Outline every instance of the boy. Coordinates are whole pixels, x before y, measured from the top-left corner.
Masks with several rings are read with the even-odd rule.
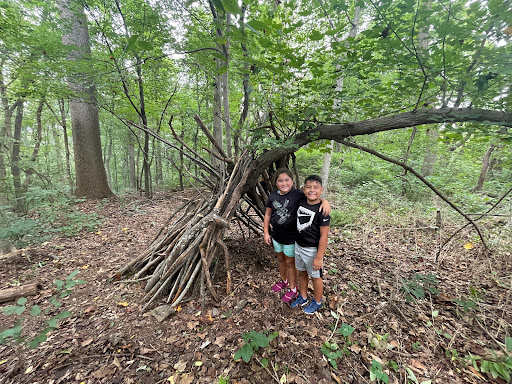
[[[291,305],[292,308],[305,306],[308,302],[307,295],[309,276],[312,280],[314,293],[313,299],[310,303],[303,311],[307,314],[312,314],[322,307],[323,284],[322,277],[323,258],[327,247],[330,220],[330,216],[322,215],[319,210],[320,204],[320,197],[323,193],[322,182],[321,178],[316,175],[310,175],[305,180],[304,192],[306,197],[300,204],[297,213],[297,229],[299,233],[295,246],[295,265],[299,273],[299,296]]]

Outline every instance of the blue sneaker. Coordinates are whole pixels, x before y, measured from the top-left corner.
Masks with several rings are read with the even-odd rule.
[[[313,299],[309,305],[304,309],[304,312],[307,314],[312,314],[322,307],[322,305],[321,303],[319,304]]]
[[[302,307],[307,304],[308,300],[307,298],[304,298],[299,294],[296,300],[295,300],[291,303],[291,307],[293,308],[298,307]]]

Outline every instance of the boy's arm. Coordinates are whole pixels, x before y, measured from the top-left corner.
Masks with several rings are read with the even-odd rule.
[[[271,208],[267,207],[265,213],[263,226],[264,234],[264,239],[265,243],[270,245],[271,244],[270,229],[270,222],[272,210]]]
[[[329,202],[325,199],[324,198],[320,198],[321,202],[321,205],[319,210],[322,214],[322,215],[326,216],[330,215],[331,211],[331,207]]]
[[[320,229],[320,238],[318,247],[317,254],[313,262],[313,270],[319,270],[322,268],[323,264],[323,259],[325,252],[327,248],[329,230],[329,226],[321,226]]]

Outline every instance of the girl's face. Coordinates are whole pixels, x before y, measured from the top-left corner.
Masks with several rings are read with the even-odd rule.
[[[279,174],[276,180],[276,185],[281,194],[285,194],[289,192],[293,186],[293,182],[292,178],[285,173]]]

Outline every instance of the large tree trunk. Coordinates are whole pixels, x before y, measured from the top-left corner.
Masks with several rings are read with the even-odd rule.
[[[72,74],[68,79],[68,85],[73,94],[70,105],[76,177],[76,186],[75,195],[90,198],[101,198],[114,196],[108,185],[102,157],[101,140],[98,109],[96,101],[96,90],[90,75],[84,72]],[[89,60],[91,54],[87,21],[81,4],[72,0],[60,0],[59,5],[64,26],[62,41],[65,46],[74,47],[69,59],[73,61]]]
[[[11,174],[13,178],[13,182],[16,201],[15,205],[16,207],[16,211],[20,213],[24,211],[23,191],[22,188],[20,166],[19,164],[20,160],[20,156],[21,136],[23,116],[24,106],[24,102],[22,99],[18,104],[16,111],[15,121],[14,126],[13,143],[11,157]]]
[[[328,186],[331,160],[332,160],[332,155],[334,148],[334,140],[331,140],[327,146],[327,150],[324,155],[321,173],[322,182],[323,186],[326,191],[328,190]],[[354,38],[357,36],[358,28],[360,21],[360,7],[356,6],[354,10],[354,14],[352,22],[352,26],[349,33],[349,37]],[[343,90],[344,77],[342,74],[337,80],[335,91],[340,95]],[[335,114],[341,107],[341,103],[340,99],[335,99],[333,107]],[[337,71],[342,69],[338,66]]]

